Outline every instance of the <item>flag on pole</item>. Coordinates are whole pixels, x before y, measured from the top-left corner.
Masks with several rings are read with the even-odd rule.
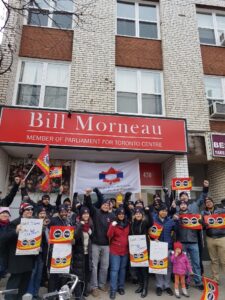
[[[49,175],[45,175],[42,180],[40,187],[41,190],[44,191],[48,191],[49,187],[50,179]]]
[[[58,178],[62,177],[62,167],[50,167],[50,178]]]
[[[49,156],[49,147],[47,144],[46,146],[39,156],[35,163],[35,165],[39,167],[42,171],[45,174],[49,176],[50,167]]]
[[[204,290],[200,300],[207,300],[211,299],[214,300],[218,300],[219,294],[218,284],[214,281],[208,278],[204,277],[203,276]]]

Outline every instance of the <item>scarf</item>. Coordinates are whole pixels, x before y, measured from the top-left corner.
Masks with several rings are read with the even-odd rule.
[[[8,220],[2,221],[4,220],[0,220],[0,226],[4,226],[8,225],[10,221]]]
[[[90,227],[89,223],[86,223],[82,225],[82,231],[87,233],[89,231]]]

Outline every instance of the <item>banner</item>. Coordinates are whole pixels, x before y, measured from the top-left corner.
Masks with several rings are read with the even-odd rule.
[[[16,255],[38,255],[40,250],[41,241],[42,235],[43,220],[41,219],[36,219],[22,218],[20,223],[22,227],[21,231],[19,231],[18,239],[16,249]]]
[[[200,300],[218,300],[219,294],[218,284],[214,281],[208,278],[204,277],[203,276],[204,290]]]
[[[162,242],[150,241],[150,249],[149,268],[149,273],[162,274],[166,275],[167,274],[168,264],[168,243]]]
[[[70,272],[70,268],[72,253],[72,245],[70,244],[54,244],[53,247],[53,249],[51,261],[50,273],[68,273]]]
[[[181,223],[182,228],[190,229],[195,230],[201,230],[202,228],[202,224],[199,222],[202,218],[201,214],[180,214],[179,216]]]
[[[160,236],[163,230],[163,226],[155,222],[154,222],[153,226],[150,228],[148,234],[149,232],[149,237],[153,239],[158,239]]]
[[[172,181],[172,190],[191,190],[192,188],[192,182],[190,177],[188,178],[173,178]]]
[[[225,214],[214,214],[210,215],[205,215],[204,218],[204,222],[208,225],[207,228],[209,228],[224,229],[225,227]]]
[[[129,241],[129,247],[130,259],[131,267],[147,267],[148,265],[148,252],[147,248],[146,235],[132,235],[128,237]]]
[[[74,227],[70,226],[52,226],[50,227],[49,238],[49,244],[59,244],[71,243],[74,238]]]
[[[140,181],[139,162],[138,159],[121,163],[92,163],[80,161],[76,161],[76,164],[74,180],[74,192],[78,192],[82,195],[87,188],[93,188],[97,187],[103,194],[112,193],[116,193],[124,191],[129,191],[137,194],[141,190]]]
[[[39,156],[36,161],[35,164],[36,165],[40,168],[45,175],[49,175],[50,166],[49,159],[49,145],[46,145],[44,149]]]

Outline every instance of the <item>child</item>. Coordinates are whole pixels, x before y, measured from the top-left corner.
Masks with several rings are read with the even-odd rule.
[[[187,257],[185,253],[182,252],[182,245],[180,242],[176,242],[175,244],[174,242],[174,252],[171,257],[171,261],[173,265],[173,273],[175,276],[175,296],[180,299],[179,286],[179,282],[181,282],[182,292],[182,293],[185,297],[189,297],[186,287],[185,282],[185,275],[189,272],[190,274],[194,274],[193,273],[191,266]]]

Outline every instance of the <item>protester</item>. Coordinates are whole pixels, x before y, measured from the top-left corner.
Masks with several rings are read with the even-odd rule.
[[[130,226],[125,215],[125,211],[123,207],[118,207],[115,213],[116,219],[110,225],[108,230],[107,235],[109,239],[110,255],[110,299],[115,299],[117,290],[120,295],[125,295],[124,285],[125,285],[126,270],[128,259],[128,237],[130,230]]]
[[[211,266],[213,278],[218,284],[219,282],[219,269],[221,263],[221,265],[225,274],[225,228],[209,228],[207,224],[205,224],[206,234],[206,241],[208,249],[211,262]],[[221,214],[225,214],[225,209],[223,208],[217,208],[214,203],[213,199],[210,197],[206,197],[205,200],[205,210],[201,212],[203,216],[211,215],[216,214],[219,218]],[[221,217],[221,221],[223,219],[222,215]]]
[[[5,198],[0,198],[0,206],[7,207],[9,207],[13,201],[14,198],[19,188],[21,182],[21,178],[17,176],[14,179],[14,183],[12,188],[9,193]]]
[[[0,280],[5,276],[7,272],[8,252],[8,248],[6,243],[5,243],[7,239],[7,235],[9,228],[10,221],[9,220],[11,215],[10,214],[10,209],[7,207],[0,207]]]
[[[171,261],[173,265],[173,272],[175,279],[174,288],[175,296],[180,299],[179,284],[180,283],[181,283],[182,293],[185,297],[189,297],[186,287],[185,279],[185,275],[189,274],[193,274],[192,268],[186,255],[182,250],[182,245],[180,242],[176,242],[175,244],[174,242],[174,252],[171,257]]]
[[[106,283],[107,279],[108,270],[109,264],[109,241],[107,235],[108,228],[110,223],[115,217],[114,213],[109,213],[109,201],[103,198],[100,209],[96,208],[92,203],[90,195],[92,191],[88,189],[85,193],[84,198],[84,203],[90,210],[90,214],[93,219],[94,229],[92,240],[92,270],[91,283],[92,295],[98,298],[99,294],[98,288],[103,291],[107,291]],[[98,266],[100,266],[99,271]]]

